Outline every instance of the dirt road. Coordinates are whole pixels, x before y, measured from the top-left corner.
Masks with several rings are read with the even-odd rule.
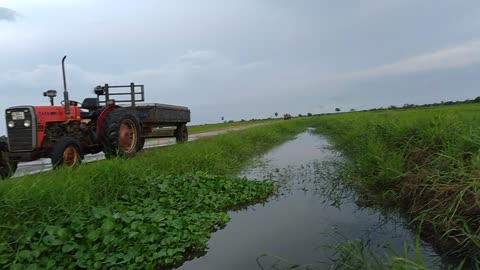
[[[52,166],[50,159],[42,159],[32,162],[20,163],[16,172],[13,177],[17,177],[30,174],[33,174],[50,170]],[[230,132],[237,131],[254,127],[266,124],[261,124],[254,124],[242,126],[228,128],[220,130],[213,131],[200,133],[189,135],[189,141],[193,141],[200,138],[213,136]],[[161,147],[173,144],[175,144],[175,138],[162,138],[162,139],[147,141],[145,144],[144,148],[150,148]],[[86,155],[83,162],[93,162],[99,160],[105,159],[104,153],[99,153],[92,155]]]

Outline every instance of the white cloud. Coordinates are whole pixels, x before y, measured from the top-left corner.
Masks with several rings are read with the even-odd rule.
[[[385,76],[400,75],[442,69],[459,68],[474,64],[480,63],[480,40],[475,40],[457,46],[419,55],[393,63],[354,72],[347,74],[343,79],[347,78],[351,80],[376,78]]]

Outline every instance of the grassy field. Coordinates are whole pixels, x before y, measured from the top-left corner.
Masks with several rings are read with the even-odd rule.
[[[15,269],[56,269],[70,268],[107,269],[151,269],[159,265],[172,265],[181,261],[186,255],[203,250],[212,231],[228,222],[227,209],[263,200],[273,192],[273,184],[237,179],[236,175],[256,157],[278,144],[291,138],[306,127],[305,121],[292,120],[272,124],[242,131],[199,140],[194,142],[149,150],[130,160],[115,159],[86,164],[74,171],[60,170],[0,182],[0,267]]]
[[[283,119],[275,119],[273,120],[267,120],[247,121],[243,122],[223,123],[212,124],[196,125],[188,126],[189,133],[192,134],[206,132],[221,130],[234,127],[246,126],[251,125],[262,124],[266,124],[271,123],[282,120],[283,122]]]
[[[352,178],[344,180],[359,192],[359,204],[366,205],[395,206],[400,207],[422,235],[424,239],[428,239],[443,253],[478,264],[480,260],[480,105],[459,105],[429,108],[375,112],[356,112],[316,117],[313,125],[319,133],[327,135],[338,149],[344,153],[348,160],[347,169]]]

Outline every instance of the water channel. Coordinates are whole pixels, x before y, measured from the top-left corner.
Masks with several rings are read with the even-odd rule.
[[[294,139],[272,150],[261,158],[258,166],[246,170],[242,175],[250,179],[269,179],[277,182],[281,188],[276,196],[264,203],[251,206],[245,209],[228,213],[231,218],[226,227],[214,233],[208,243],[208,249],[205,255],[186,262],[179,269],[185,270],[196,269],[289,269],[293,267],[297,269],[331,269],[332,257],[335,251],[330,247],[338,243],[356,239],[360,240],[381,257],[387,251],[403,255],[405,245],[415,245],[415,235],[405,225],[405,221],[397,215],[368,208],[361,208],[355,204],[355,195],[351,192],[344,192],[341,187],[335,187],[329,182],[322,178],[322,170],[329,169],[324,165],[342,157],[332,149],[327,140],[308,131],[299,135]],[[422,243],[421,250],[424,259],[428,265],[433,265],[439,258],[428,244]],[[409,256],[415,257],[415,253],[411,252]]]

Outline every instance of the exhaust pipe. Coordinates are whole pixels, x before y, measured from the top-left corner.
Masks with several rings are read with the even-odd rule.
[[[63,76],[64,94],[64,104],[65,108],[66,120],[67,122],[70,121],[70,105],[68,92],[67,87],[65,69],[65,65],[64,63],[67,56],[64,56],[62,60],[62,68]]]

